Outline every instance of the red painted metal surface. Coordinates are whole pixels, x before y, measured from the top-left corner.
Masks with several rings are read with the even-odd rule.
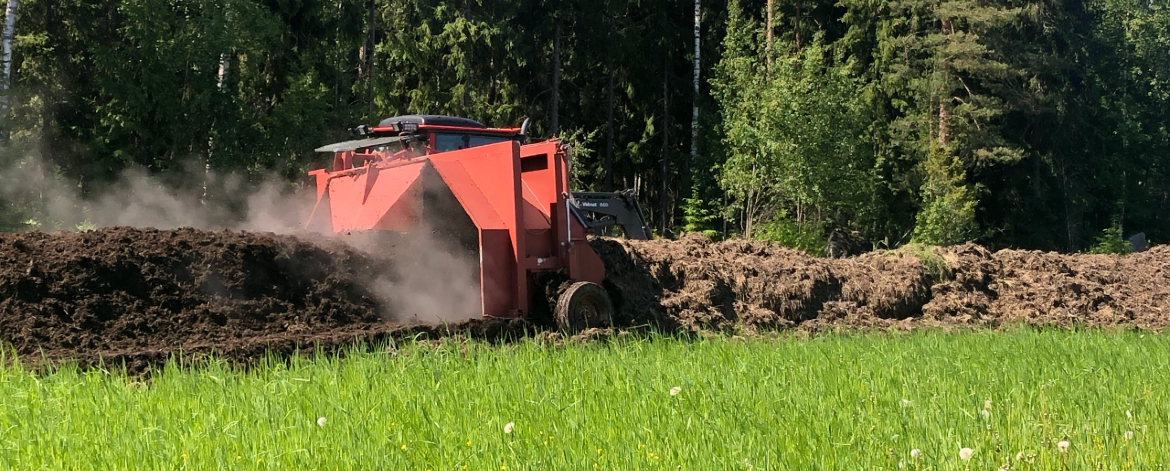
[[[588,244],[585,227],[571,214],[566,199],[569,192],[569,157],[566,148],[556,140],[521,146],[512,140],[461,150],[414,157],[368,155],[338,152],[333,172],[318,170],[310,173],[316,178],[318,201],[310,223],[326,221],[333,232],[377,230],[406,232],[432,222],[426,219],[462,220],[462,214],[435,214],[442,206],[443,198],[453,198],[456,212],[465,214],[473,227],[479,255],[479,284],[482,315],[502,317],[523,316],[530,311],[530,293],[540,293],[536,275],[542,272],[563,272],[568,279],[601,283],[605,275],[604,265]]]

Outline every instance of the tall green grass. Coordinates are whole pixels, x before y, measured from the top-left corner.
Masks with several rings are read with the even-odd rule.
[[[321,357],[277,362],[242,372],[215,363],[192,371],[172,366],[144,382],[118,374],[64,368],[51,373],[32,373],[14,365],[0,370],[0,469],[343,469],[428,470],[645,469],[893,469],[1057,469],[1159,469],[1170,453],[1170,336],[1155,334],[1015,330],[1008,332],[884,334],[798,338],[685,340],[646,338],[563,346],[526,342],[501,347],[477,343],[411,344],[338,358]],[[975,451],[969,462],[959,459],[964,446]],[[1068,452],[1058,451],[1060,441],[1069,441]]]

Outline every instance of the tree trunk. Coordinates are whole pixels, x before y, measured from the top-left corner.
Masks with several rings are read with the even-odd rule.
[[[374,89],[375,91],[374,76],[375,50],[376,46],[375,42],[376,34],[376,5],[374,0],[368,0],[368,18],[366,48],[366,77],[368,109],[368,120],[374,122],[378,121],[374,114],[375,104]]]
[[[550,136],[557,136],[559,133],[559,92],[561,76],[561,64],[560,53],[561,31],[559,23],[555,28],[553,59],[552,91],[550,109],[550,119],[551,123],[550,130]]]
[[[802,46],[801,35],[801,23],[802,17],[801,4],[799,1],[796,3],[794,32],[795,38],[795,43],[796,51],[800,51]]]
[[[605,186],[604,191],[614,191],[613,180],[613,157],[614,143],[613,122],[614,100],[614,75],[611,64],[608,80],[607,130],[607,145],[605,165]]]
[[[772,56],[771,52],[773,39],[773,22],[774,0],[767,0],[766,9],[766,34],[765,55],[766,71],[770,74],[771,70]]]
[[[699,109],[700,87],[700,52],[701,30],[701,0],[695,0],[694,21],[694,43],[693,78],[693,102],[692,111],[691,134],[690,163],[692,171],[697,159],[698,147],[697,147],[699,127]]]
[[[938,126],[938,141],[941,147],[945,147],[948,141],[949,119],[949,114],[947,108],[946,102],[942,101],[939,105],[938,117],[939,121]]]
[[[948,142],[949,120],[949,113],[947,107],[950,101],[949,97],[950,91],[939,97],[938,124],[938,141],[941,148],[945,148]],[[942,27],[942,34],[946,37],[953,33],[953,26],[951,20],[944,17],[941,21]],[[946,71],[949,65],[944,61],[938,66],[942,68],[942,76],[945,80],[949,75]]]
[[[1071,201],[1072,197],[1071,195],[1072,187],[1071,180],[1068,174],[1067,165],[1062,159],[1058,164],[1062,189],[1062,197],[1064,206],[1067,243],[1067,250],[1071,252],[1078,249],[1076,225],[1074,222],[1073,210]]]
[[[667,232],[668,214],[668,180],[669,164],[668,160],[669,140],[669,93],[668,70],[669,61],[664,59],[663,90],[663,115],[662,119],[663,129],[663,142],[661,168],[661,185],[659,199],[660,213],[659,217],[660,221],[659,227],[661,236],[665,237]]]
[[[2,39],[2,51],[3,75],[0,79],[0,119],[6,118],[8,107],[8,92],[11,81],[11,70],[12,44],[14,37],[19,0],[8,0]]]

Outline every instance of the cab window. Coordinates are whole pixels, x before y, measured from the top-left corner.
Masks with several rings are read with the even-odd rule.
[[[458,150],[511,140],[506,136],[495,136],[477,135],[461,133],[435,133],[435,150],[438,152],[444,152]]]

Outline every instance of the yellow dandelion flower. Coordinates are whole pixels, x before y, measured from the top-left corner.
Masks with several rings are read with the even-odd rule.
[[[469,439],[466,443],[467,446],[471,446],[472,443]]]
[[[406,450],[407,449],[407,445],[405,443],[401,445],[401,448],[402,450]]]
[[[188,458],[188,454],[182,452],[181,457],[183,460],[187,460]]]
[[[238,461],[242,460],[242,456],[241,455],[237,455],[236,457],[237,461]]]
[[[546,439],[544,442],[543,440],[543,445],[548,445],[546,444],[548,443]]]
[[[501,465],[501,468],[500,466],[501,471],[503,471],[507,469],[507,466],[505,465]]]
[[[602,454],[602,449],[600,448],[599,447],[596,451],[599,456]]]

